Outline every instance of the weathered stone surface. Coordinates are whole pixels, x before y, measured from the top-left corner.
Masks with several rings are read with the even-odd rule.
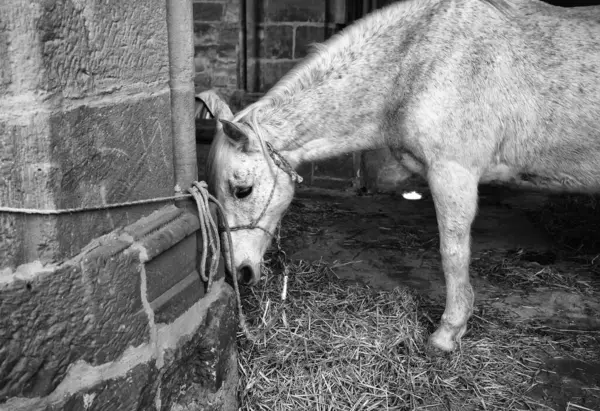
[[[223,387],[224,381],[227,386],[227,381],[237,381],[237,364],[231,359],[235,352],[235,337],[237,322],[235,299],[231,288],[227,287],[227,292],[220,295],[219,299],[212,303],[208,309],[204,324],[200,331],[188,342],[177,350],[169,352],[164,358],[169,365],[165,367],[161,389],[163,409],[172,409],[176,406],[185,407],[190,410],[210,409],[215,410],[228,410],[237,408],[228,408],[227,404],[214,404],[210,407],[205,408],[209,399]]]
[[[104,381],[89,389],[84,390],[70,397],[65,403],[58,406],[50,407],[49,411],[127,411],[138,411],[155,410],[156,381],[158,373],[153,361],[135,366],[125,377]]]
[[[194,22],[195,45],[217,45],[219,42],[221,30],[221,23]]]
[[[167,290],[167,293],[173,294],[165,297],[170,297],[164,302],[164,294],[151,303],[154,309],[155,318],[155,323],[171,323],[205,295],[205,286],[198,272],[192,272],[179,283],[174,286],[172,290]],[[155,303],[160,303],[161,305],[155,308]]]
[[[95,206],[171,195],[174,187],[173,176],[169,94],[167,90],[159,95],[119,100],[109,106],[83,105],[64,112],[23,114],[19,116],[0,118],[0,146],[4,149],[0,161],[0,204],[18,208],[57,209]],[[16,215],[4,216],[0,231],[0,252],[5,258],[3,264],[12,267],[38,259],[46,262],[57,261],[72,257],[91,239],[110,231],[120,224],[132,221],[155,206],[150,206],[55,216],[26,216]],[[21,231],[12,229],[21,226]]]
[[[27,91],[36,90],[52,93],[58,92],[65,97],[80,97],[93,94],[100,90],[111,90],[124,84],[141,83],[167,82],[169,69],[167,44],[166,9],[164,1],[152,0],[141,2],[125,2],[118,0],[103,1],[95,0],[82,2],[73,0],[61,1],[54,0],[30,2],[23,0],[3,2],[0,6],[0,21],[4,22],[0,30],[0,43],[11,43],[11,58],[2,61],[10,63],[10,70],[4,69],[3,79],[10,77],[9,93],[16,95]]]
[[[47,396],[32,398],[12,398],[4,403],[0,401],[0,411],[52,411],[65,410],[142,411],[158,409],[167,411],[180,410],[237,410],[237,366],[235,336],[237,321],[234,296],[232,288],[221,280],[216,282],[213,291],[170,324],[158,324],[158,337],[137,347],[131,347],[115,361],[95,366],[80,362],[73,365],[65,379],[56,390]]]
[[[221,21],[224,16],[225,5],[222,3],[196,1],[193,5],[193,17],[194,21]]]
[[[196,253],[197,251],[195,234],[184,239],[183,241],[168,249],[146,264],[146,273],[149,285],[147,293],[149,301],[153,301],[196,269]]]
[[[12,69],[10,60],[2,58],[4,59],[0,59],[0,95],[5,95],[8,91],[8,87],[10,86],[12,75]],[[7,56],[10,44],[10,37],[6,21],[0,19],[0,56]]]
[[[225,10],[224,21],[231,22],[240,23],[240,5],[241,1],[237,0],[227,0],[225,4]]]
[[[136,200],[172,194],[173,188],[172,143],[170,129],[170,97],[166,88],[163,93],[146,98],[138,98],[125,102],[116,102],[105,107],[80,106],[67,112],[56,113],[50,119],[50,150],[52,154],[50,161],[57,169],[49,176],[50,184],[57,187],[54,194],[56,207],[63,208]],[[71,136],[70,143],[65,145],[65,136]]]
[[[156,310],[153,322],[172,322],[204,296],[204,286],[198,277],[175,292],[167,293],[178,283],[195,272],[197,241],[194,231],[198,229],[197,217],[185,210],[169,206],[93,242],[77,257],[58,266],[43,267],[39,264],[23,266],[15,273],[4,273],[0,280],[0,361],[0,402],[11,396],[31,397],[47,395],[63,380],[69,366],[76,361],[83,360],[93,366],[116,360],[128,347],[150,342],[149,317],[141,293],[145,291],[144,299],[153,307],[155,301],[162,299]],[[211,308],[205,325],[213,327],[215,311]],[[222,264],[215,279],[223,278]],[[229,292],[221,296],[222,303],[230,297]],[[140,261],[148,261],[143,270]]]
[[[238,74],[240,61],[238,56],[240,39],[240,2],[236,0],[228,0],[216,2],[207,2],[199,1],[194,3],[194,26],[196,50],[194,59],[196,68],[195,87],[198,92],[213,88],[219,88],[224,95],[228,95],[238,87]]]
[[[292,59],[293,37],[293,26],[280,25],[272,26],[267,25],[267,26],[263,28],[263,38],[261,45],[259,57],[271,59]]]
[[[16,0],[0,3],[0,98],[0,205],[18,208],[51,209],[97,205],[170,194],[172,190],[172,156],[170,130],[169,70],[165,4],[159,0],[142,2],[57,0],[35,1]],[[94,237],[103,234],[129,218],[138,218],[139,210],[129,215],[121,209],[89,214],[83,217],[72,215],[57,217],[26,217],[18,215],[3,216],[0,228],[0,254],[4,266],[12,267],[38,259],[48,262],[69,258]]]
[[[13,214],[4,213],[0,213],[0,260],[2,263],[2,268],[7,267],[16,267],[23,258],[24,249],[23,245],[24,239],[24,229],[23,225],[24,221],[24,217]]]
[[[325,39],[325,32],[323,27],[309,26],[300,26],[296,28],[295,37],[295,42],[294,57],[296,59],[305,57],[308,54],[310,46],[314,43],[322,43]]]
[[[325,17],[325,2],[318,0],[288,0],[284,1],[278,0],[264,0],[266,3],[264,11],[264,17],[266,21],[284,22],[288,21],[303,22],[323,22]]]
[[[237,85],[237,45],[224,43],[217,46],[197,46],[195,49],[195,56],[194,60],[196,68],[195,84],[196,90],[205,90],[213,88],[235,88]]]
[[[64,376],[70,364],[81,359],[93,364],[99,364],[117,358],[127,346],[141,344],[149,339],[148,318],[137,314],[141,311],[139,261],[137,253],[121,253],[130,244],[115,240],[107,244],[98,246],[76,259],[60,265],[47,268],[33,265],[20,267],[20,271],[8,277],[0,277],[0,339],[3,343],[0,348],[0,401],[15,395],[27,397],[46,395],[54,389]]]
[[[162,213],[167,212],[171,209],[181,211],[181,213],[175,216],[163,226],[158,226],[155,231],[149,232],[141,237],[134,237],[145,250],[143,260],[148,261],[153,259],[170,249],[187,237],[195,243],[195,237],[189,238],[190,234],[194,233],[199,227],[198,217],[185,209],[176,207],[172,205],[160,210],[147,217],[143,218],[150,222],[149,227],[155,226],[155,219],[161,219]],[[195,259],[195,254],[184,253],[179,256],[189,259]],[[125,228],[125,232],[129,233],[136,232],[130,227]]]
[[[222,354],[227,360],[225,377],[219,390],[215,392],[206,389],[200,384],[195,382],[191,382],[181,386],[178,398],[173,403],[170,410],[177,411],[229,411],[238,410],[238,381],[237,358],[237,351],[233,343],[229,348],[229,353]]]

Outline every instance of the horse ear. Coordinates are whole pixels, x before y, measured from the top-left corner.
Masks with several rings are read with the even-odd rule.
[[[216,90],[208,90],[195,95],[196,103],[196,117],[200,117],[205,114],[203,108],[208,109],[209,115],[217,119],[231,120],[233,118],[233,114],[227,103],[217,94]]]
[[[249,137],[239,126],[232,122],[224,119],[220,119],[221,124],[222,124],[225,135],[231,139],[234,144],[245,148],[249,145]]]

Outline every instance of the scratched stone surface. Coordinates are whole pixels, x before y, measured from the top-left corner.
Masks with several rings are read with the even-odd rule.
[[[138,1],[100,0],[34,1],[16,0],[0,3],[0,149],[0,205],[8,207],[44,209],[76,208],[171,195],[174,187],[169,86],[169,69],[165,2],[158,0]],[[56,262],[72,257],[90,240],[151,211],[152,206],[132,209],[55,217],[29,217],[13,214],[0,216],[0,258],[3,267],[14,267],[30,261]]]
[[[129,346],[137,346],[149,340],[148,319],[142,305],[140,294],[139,258],[136,253],[121,253],[127,243],[116,241],[100,246],[81,258],[25,278],[7,282],[0,282],[0,383],[0,402],[12,396],[34,397],[47,395],[58,385],[73,362],[83,360],[95,365],[114,360]]]
[[[0,91],[10,95],[17,95],[27,91],[58,93],[58,97],[75,98],[112,92],[126,85],[160,83],[167,83],[169,74],[165,2],[160,0],[129,1],[113,0],[48,0],[42,1],[12,0],[0,2],[0,47],[2,70]],[[9,52],[12,58],[4,60]]]
[[[124,411],[149,410],[149,409],[198,411],[203,410],[226,411],[237,409],[237,390],[238,378],[235,333],[237,322],[234,293],[230,286],[223,283],[215,292],[213,299],[206,307],[200,322],[189,316],[183,319],[196,322],[197,331],[189,335],[182,334],[169,346],[160,346],[165,349],[163,361],[159,363],[154,356],[150,357],[142,355],[149,350],[147,345],[131,346],[127,358],[118,357],[106,364],[97,364],[95,369],[91,367],[74,367],[60,385],[61,395],[34,395],[30,392],[19,392],[19,398],[0,398],[0,411],[61,411],[65,410]],[[177,333],[179,325],[162,325],[171,328],[170,333]],[[98,366],[109,370],[104,377],[98,370]],[[56,358],[65,354],[58,350]],[[30,372],[36,376],[37,369]]]

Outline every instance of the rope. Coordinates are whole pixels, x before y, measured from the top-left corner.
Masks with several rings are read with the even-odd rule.
[[[61,209],[35,209],[8,207],[0,206],[0,212],[36,215],[52,215],[69,214],[90,211],[98,211],[124,207],[136,205],[149,204],[190,198],[191,194],[182,194],[174,196],[161,197],[110,204],[85,207]]]
[[[225,217],[225,213],[221,205],[215,197],[211,195],[208,191],[206,182],[194,182],[192,187],[188,190],[197,202],[201,230],[203,238],[203,248],[200,271],[203,280],[207,282],[207,291],[210,291],[214,276],[218,268],[218,259],[220,255],[221,247],[221,240],[223,243],[223,256],[225,263],[226,269],[231,275],[235,291],[239,320],[239,324],[241,329],[248,340],[255,342],[257,339],[249,329],[243,311],[237,276],[234,269],[235,265],[232,246],[231,233]],[[205,271],[207,254],[207,244],[210,244],[213,260],[212,258],[208,277]],[[209,207],[209,202],[213,202],[216,206],[219,225],[218,227],[211,215]],[[219,228],[223,228],[224,240],[219,234]]]

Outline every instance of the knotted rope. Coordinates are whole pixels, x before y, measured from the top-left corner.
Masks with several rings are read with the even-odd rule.
[[[196,200],[203,243],[199,271],[203,281],[207,283],[207,293],[211,289],[214,277],[218,269],[221,252],[221,240],[223,244],[223,256],[226,268],[232,276],[235,294],[240,326],[246,337],[252,341],[256,341],[256,337],[249,330],[243,312],[237,277],[235,273],[231,236],[223,208],[216,198],[209,193],[206,182],[194,182],[192,187],[188,190],[191,194],[182,194],[173,196],[93,206],[63,209],[35,209],[8,207],[0,206],[0,212],[33,215],[54,215],[69,214],[92,211],[106,210],[144,204],[148,204],[180,200],[192,197]],[[219,225],[213,219],[209,205],[212,201],[216,206]],[[207,276],[206,269],[209,247],[211,259]],[[223,233],[223,240],[219,233],[220,229]]]
[[[196,201],[198,210],[203,247],[200,263],[200,274],[202,278],[207,284],[207,292],[209,292],[212,285],[213,279],[218,269],[219,256],[221,255],[221,241],[223,246],[223,257],[226,269],[231,275],[235,291],[240,327],[246,337],[253,342],[257,340],[253,333],[249,330],[243,311],[237,276],[235,272],[235,264],[233,255],[231,233],[225,217],[225,213],[221,205],[216,198],[209,193],[207,185],[205,181],[199,182],[195,181],[189,191]],[[219,226],[212,217],[209,206],[209,202],[212,202],[216,207]],[[209,245],[210,246],[211,256],[210,268],[207,277],[206,272],[206,263]],[[223,238],[219,234],[220,228],[223,233]]]

